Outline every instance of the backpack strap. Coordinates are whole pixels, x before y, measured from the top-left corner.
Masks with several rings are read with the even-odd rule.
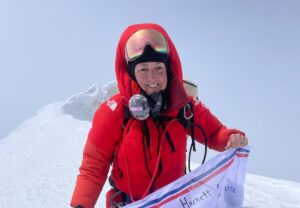
[[[124,107],[124,111],[123,126],[123,132],[129,120],[132,116],[131,117],[130,111],[128,106],[123,105]]]
[[[192,101],[188,103],[180,110],[178,117],[178,119],[186,129],[189,128],[191,129],[191,144],[189,149],[188,164],[188,171],[191,172],[191,166],[190,168],[191,160],[191,154],[193,149],[194,153],[196,150],[195,137],[194,139],[195,127],[196,127],[200,129],[204,137],[204,142],[205,147],[203,159],[201,164],[203,164],[205,162],[207,153],[208,139],[205,130],[199,125],[194,123],[194,112],[193,105]]]
[[[193,149],[194,153],[196,151],[196,147],[194,135],[194,114],[192,101],[191,101],[188,103],[180,110],[178,119],[183,125],[186,129],[189,128],[191,128],[191,144],[189,149],[188,164],[188,171],[191,172],[191,166],[190,168],[191,160],[191,154]]]

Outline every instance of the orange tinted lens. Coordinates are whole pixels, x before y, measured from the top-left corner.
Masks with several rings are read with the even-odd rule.
[[[155,30],[149,29],[143,29],[145,30],[140,30],[133,34],[128,40],[126,44],[125,56],[127,61],[132,61],[136,59],[142,55],[145,47],[147,45],[151,45],[154,50],[160,53],[161,53],[165,54],[169,52],[169,50],[167,42],[163,35],[159,32]]]

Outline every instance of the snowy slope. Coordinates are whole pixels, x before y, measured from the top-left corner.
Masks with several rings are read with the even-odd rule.
[[[36,116],[26,121],[21,125],[7,137],[0,140],[0,207],[18,208],[20,207],[27,208],[44,207],[42,208],[64,207],[68,207],[81,160],[82,152],[87,134],[91,125],[90,121],[93,114],[100,104],[104,100],[115,92],[115,83],[110,83],[102,88],[96,85],[87,90],[61,102],[51,104],[41,109]],[[260,176],[248,174],[246,178],[245,193],[245,202],[244,207],[270,207],[274,208],[287,207],[300,208],[300,184],[290,181],[278,180]],[[104,207],[104,194],[101,194],[96,207]],[[103,193],[109,188],[106,184]]]

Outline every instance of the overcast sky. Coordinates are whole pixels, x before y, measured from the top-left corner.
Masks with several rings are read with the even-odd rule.
[[[117,1],[47,0],[0,0],[0,94],[1,98],[0,119],[0,138],[4,137],[26,119],[32,117],[39,109],[47,104],[65,99],[78,92],[85,90],[95,83],[103,84],[115,79],[114,68],[115,49],[121,33],[129,24],[148,22],[160,23],[168,32],[177,47],[183,65],[184,75],[197,83],[199,87],[199,97],[225,125],[243,130],[249,138],[252,149],[249,165],[249,172],[278,178],[300,181],[299,151],[300,141],[299,130],[300,124],[300,1],[283,0],[219,1],[142,1]]]

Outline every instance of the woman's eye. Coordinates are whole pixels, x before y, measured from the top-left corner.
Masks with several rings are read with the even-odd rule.
[[[142,72],[147,71],[147,68],[141,68],[138,70]]]
[[[161,67],[156,67],[157,72],[158,71],[162,71],[163,68]]]

